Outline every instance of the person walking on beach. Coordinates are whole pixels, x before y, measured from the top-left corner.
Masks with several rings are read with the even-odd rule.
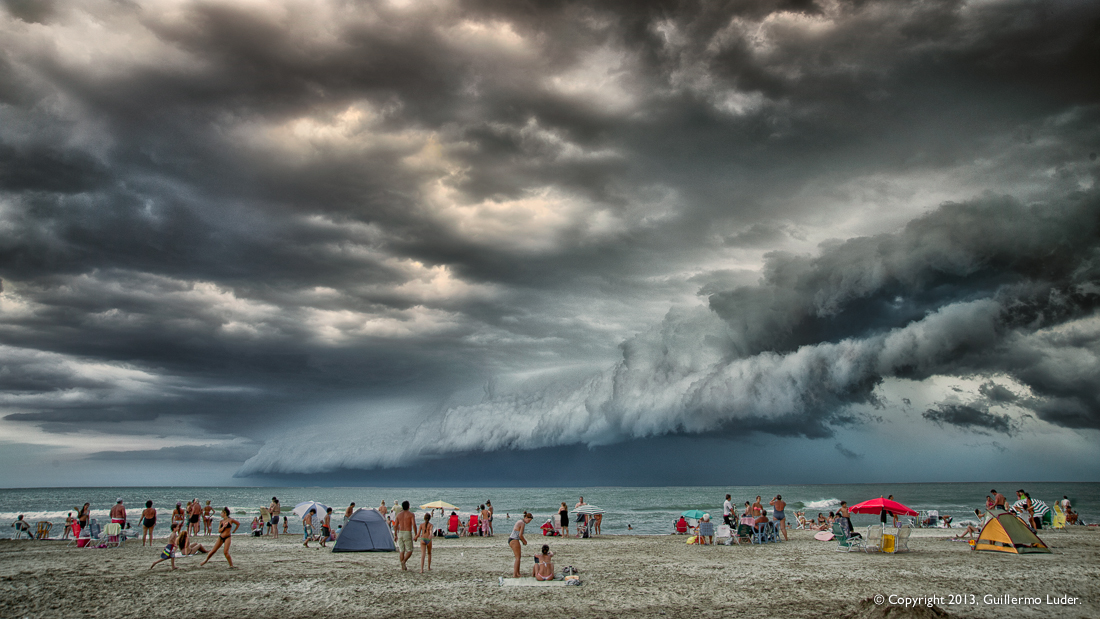
[[[173,522],[166,546],[162,550],[160,558],[153,563],[149,569],[153,569],[158,564],[166,560],[171,560],[171,570],[177,569],[174,563],[174,552],[179,530],[181,525]]]
[[[378,509],[379,512],[383,517],[386,521],[388,526],[392,525],[391,524],[391,519],[389,515],[389,511],[384,500],[382,500],[379,508]]]
[[[431,513],[424,514],[423,522],[418,529],[417,536],[419,538],[421,550],[421,564],[420,573],[423,573],[425,568],[425,556],[427,560],[427,568],[430,572],[431,566],[432,542],[432,528],[430,523]]]
[[[204,528],[204,535],[208,536],[212,534],[212,528],[214,509],[211,505],[211,500],[207,500],[202,512],[202,517]]]
[[[279,500],[273,496],[271,504],[268,507],[271,519],[270,521],[274,538],[278,540],[279,533],[278,528],[281,511],[281,506]]]
[[[153,546],[153,534],[156,523],[156,509],[152,507],[153,502],[147,499],[145,508],[142,512],[142,525],[143,529],[142,536],[142,545],[146,546],[146,538],[148,538],[149,545]]]
[[[320,543],[321,547],[326,547],[326,543],[331,535],[331,522],[332,508],[327,508],[326,513],[321,524],[321,539]]]
[[[780,529],[783,534],[784,541],[788,541],[786,523],[784,510],[787,504],[782,499],[781,495],[777,495],[770,501],[770,505],[774,508],[773,517],[779,524]]]
[[[491,536],[493,535],[493,525],[492,527],[494,510],[490,500],[486,500],[486,507],[488,515],[487,521],[488,529],[488,535]]]
[[[406,500],[401,503],[402,510],[395,515],[395,528],[394,537],[398,547],[400,564],[401,570],[407,571],[406,563],[413,553],[413,530],[415,527],[415,519],[409,508],[409,502]]]
[[[521,519],[516,522],[509,537],[508,543],[514,554],[514,559],[513,578],[520,578],[521,545],[527,545],[527,541],[524,536],[524,532],[526,524],[530,523],[533,518],[531,514],[525,511]]]
[[[308,543],[313,533],[313,519],[316,512],[316,508],[311,508],[304,516],[302,520],[303,526],[303,537],[304,541],[303,546],[308,548]]]
[[[230,517],[231,513],[228,507],[223,507],[221,512],[222,518],[219,524],[219,538],[200,566],[205,565],[220,547],[222,549],[230,568],[234,567],[231,557],[229,553],[232,535],[240,527],[240,522]]]
[[[723,523],[728,526],[732,526],[732,516],[733,508],[730,494],[726,494],[724,503],[723,504]]]

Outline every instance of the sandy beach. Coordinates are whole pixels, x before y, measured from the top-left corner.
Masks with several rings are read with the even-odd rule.
[[[237,568],[230,570],[220,554],[200,569],[201,556],[177,560],[178,571],[169,571],[167,562],[147,570],[161,549],[130,540],[120,549],[76,549],[59,542],[0,541],[0,617],[224,617],[413,616],[458,617],[603,616],[648,617],[873,617],[944,616],[925,607],[903,612],[867,601],[877,595],[946,598],[936,605],[952,617],[1100,617],[1100,531],[1076,527],[1071,531],[1043,532],[1053,554],[1018,556],[971,552],[965,543],[947,541],[948,530],[916,530],[910,543],[913,552],[895,555],[834,552],[835,543],[814,541],[809,532],[795,531],[787,544],[694,547],[678,536],[604,536],[592,539],[529,538],[522,565],[529,571],[537,545],[550,542],[558,566],[577,566],[584,583],[581,587],[500,587],[498,577],[510,575],[511,556],[504,537],[437,540],[432,572],[419,574],[419,548],[407,572],[400,572],[396,553],[334,553],[318,548],[303,548],[297,537],[264,538],[234,537],[232,552]],[[1048,598],[1077,597],[1075,605],[1048,605]],[[1023,604],[1002,597],[1042,597],[1042,604]],[[950,604],[949,595],[966,595],[966,604]]]

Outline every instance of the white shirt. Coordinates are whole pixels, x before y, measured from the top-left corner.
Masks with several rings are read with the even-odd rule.
[[[726,500],[723,505],[723,516],[730,516],[732,509],[732,505],[730,500]]]

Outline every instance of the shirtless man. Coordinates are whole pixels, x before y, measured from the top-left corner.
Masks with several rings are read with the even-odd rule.
[[[116,523],[124,526],[126,522],[126,512],[122,498],[118,498],[115,505],[110,509],[110,516],[112,523]]]
[[[578,528],[577,536],[580,537],[582,529],[586,529],[588,519],[586,514],[578,513],[577,516],[577,530]],[[575,509],[587,504],[584,501],[583,496],[579,496],[579,501],[575,505]]]
[[[782,500],[781,495],[775,495],[777,496],[770,501],[770,505],[774,508],[773,516],[779,523],[780,528],[783,534],[784,541],[788,541],[785,514],[784,510],[786,506],[786,502]]]
[[[269,506],[269,511],[271,518],[272,531],[275,539],[278,539],[279,533],[278,528],[281,510],[281,508],[278,498],[273,496],[271,504]]]
[[[187,529],[192,536],[197,536],[200,534],[201,526],[200,521],[202,512],[202,508],[199,500],[196,497],[189,505],[189,516]]]
[[[993,508],[1007,511],[1006,502],[1006,497],[1002,494],[998,492],[994,489],[991,489],[991,493],[993,497]]]
[[[346,510],[343,519],[343,526],[346,526],[351,517],[355,513],[355,504],[353,501]]]
[[[409,508],[410,503],[406,500],[401,503],[402,511],[396,514],[395,519],[395,530],[394,537],[398,547],[399,553],[399,558],[401,570],[407,570],[406,563],[413,553],[413,530],[415,526],[415,519]]]
[[[321,522],[321,539],[320,543],[321,547],[326,547],[326,543],[331,535],[331,522],[332,508],[327,508],[326,513]]]

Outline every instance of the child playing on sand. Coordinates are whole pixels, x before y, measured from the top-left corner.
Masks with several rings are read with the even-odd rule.
[[[171,560],[171,570],[177,569],[174,563],[174,551],[178,535],[179,523],[171,523],[171,531],[167,541],[167,544],[162,551],[160,558],[153,563],[149,569],[153,569],[157,564],[166,560]]]

